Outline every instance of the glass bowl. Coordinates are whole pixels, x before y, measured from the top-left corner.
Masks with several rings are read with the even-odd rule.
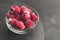
[[[5,18],[8,29],[17,34],[26,34],[30,32],[35,28],[36,28],[39,20],[39,15],[37,11],[33,8],[32,8],[24,3],[21,2],[17,3],[19,4],[15,3],[10,6],[15,5],[21,6],[24,5],[29,8],[33,10],[32,11],[38,16],[38,19],[35,23],[35,24],[32,29],[30,29],[20,30],[13,27],[8,23],[8,20],[6,16]],[[10,7],[9,6],[9,8],[10,8]],[[7,12],[8,12],[8,11],[7,10]]]

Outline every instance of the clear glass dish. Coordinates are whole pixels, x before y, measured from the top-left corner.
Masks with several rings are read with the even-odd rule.
[[[16,29],[9,24],[8,21],[7,17],[5,17],[6,22],[8,29],[17,34],[26,34],[30,32],[35,28],[38,26],[36,26],[38,23],[39,19],[37,20],[35,24],[32,29],[28,29],[22,30]],[[37,11],[33,8],[32,8],[29,6],[21,2],[17,4],[18,3],[15,3],[10,6],[15,5],[21,6],[24,5],[31,9],[32,9],[32,10],[38,17],[39,18],[39,15]],[[9,6],[9,8],[10,8],[10,7]],[[8,11],[7,10],[7,12],[8,12]]]

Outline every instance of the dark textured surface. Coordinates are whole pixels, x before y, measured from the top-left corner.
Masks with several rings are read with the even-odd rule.
[[[35,2],[31,0],[31,1],[25,0],[25,1],[19,0],[19,1],[18,0],[13,0],[11,1],[11,0],[0,0],[0,40],[44,40],[44,29],[43,29],[43,24],[42,24],[41,19],[38,24],[38,23],[37,28],[32,31],[32,32],[24,35],[18,35],[10,31],[7,27],[5,23],[5,15],[6,15],[6,13],[11,5],[13,5],[13,4],[19,4],[19,2],[23,2],[34,8],[35,8],[36,5],[38,4],[36,3],[36,5],[35,4],[36,1]],[[38,12],[39,10],[37,10],[37,8],[36,9]],[[31,4],[28,3],[30,2]],[[40,11],[39,14],[40,14]],[[32,2],[31,1],[32,1]],[[38,1],[37,1],[38,2]],[[33,2],[34,2],[34,3]]]

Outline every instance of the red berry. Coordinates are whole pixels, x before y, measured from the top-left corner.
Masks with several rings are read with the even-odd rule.
[[[17,20],[18,19],[11,19],[10,17],[9,22],[12,26],[14,26]]]
[[[17,21],[16,23],[17,27],[21,30],[23,30],[25,27],[24,23],[21,21]]]
[[[30,13],[32,13],[32,10],[31,9],[27,9],[22,12],[24,13],[24,11],[26,11]]]
[[[36,13],[31,13],[31,20],[35,22],[37,19],[38,21],[38,16],[36,15],[34,14]]]
[[[26,6],[22,5],[21,7],[21,11],[24,11],[28,8]]]
[[[27,8],[27,7],[23,5],[22,4],[21,9],[22,12],[27,11],[30,13],[32,12],[32,10]]]
[[[28,11],[24,11],[22,15],[22,17],[24,20],[28,20],[30,17],[30,13]]]
[[[22,19],[21,18],[21,15],[19,15],[15,18],[18,20]]]
[[[8,13],[7,14],[7,18],[14,18],[15,16]]]
[[[21,14],[20,13],[20,8],[16,5],[12,6],[11,7],[11,8],[15,15]]]
[[[31,13],[32,13],[32,10],[30,9],[27,10]]]
[[[34,22],[32,20],[28,19],[25,23],[25,24],[28,29],[32,29],[34,25]]]

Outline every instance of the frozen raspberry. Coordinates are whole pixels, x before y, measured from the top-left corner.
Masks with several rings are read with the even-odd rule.
[[[14,13],[16,15],[20,14],[20,8],[16,5],[12,6],[11,5],[11,9]]]
[[[17,27],[21,30],[23,30],[25,27],[24,23],[21,21],[17,21],[16,23]]]
[[[34,14],[36,13],[31,13],[31,20],[35,22],[36,21],[38,20],[38,16],[36,15]]]
[[[25,23],[25,24],[28,29],[32,29],[34,25],[34,22],[32,20],[28,19]]]
[[[21,15],[19,15],[15,18],[18,20],[22,19],[21,18]]]
[[[22,12],[27,11],[30,13],[32,12],[32,10],[23,5],[22,4],[21,9]]]
[[[30,9],[27,10],[31,13],[32,13],[32,10]]]
[[[30,13],[28,11],[24,11],[22,15],[22,17],[24,20],[28,20],[30,17]]]
[[[10,17],[9,22],[11,25],[12,26],[14,26],[17,20],[18,19],[11,19]]]
[[[8,13],[7,14],[7,18],[14,18],[15,16]]]
[[[23,5],[19,8],[21,8],[21,11],[26,11],[24,10],[29,9],[25,6]]]

